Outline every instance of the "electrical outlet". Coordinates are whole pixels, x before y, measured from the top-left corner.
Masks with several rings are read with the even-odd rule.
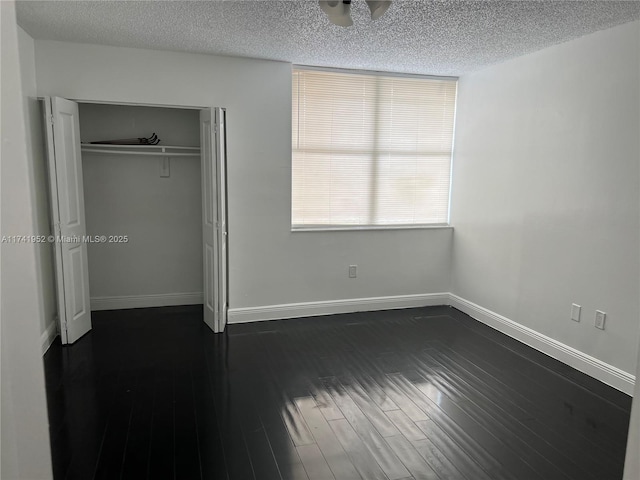
[[[581,306],[576,304],[572,304],[571,311],[571,320],[578,322],[580,322],[580,320]]]
[[[595,320],[594,324],[596,328],[603,330],[605,329],[605,327],[606,313],[601,311],[597,310],[595,316]]]
[[[348,274],[349,278],[356,278],[357,276],[357,265],[349,265]]]

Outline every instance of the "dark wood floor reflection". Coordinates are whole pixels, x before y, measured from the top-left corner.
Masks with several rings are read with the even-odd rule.
[[[178,479],[282,479],[342,479],[539,480],[562,479],[593,480],[621,479],[631,398],[496,332],[447,306],[234,325],[223,335],[213,335],[202,322],[200,307],[171,307],[93,313],[94,330],[74,345],[62,348],[58,340],[44,356],[55,479]]]

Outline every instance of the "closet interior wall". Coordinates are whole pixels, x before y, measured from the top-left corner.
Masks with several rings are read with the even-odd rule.
[[[89,282],[93,309],[98,300],[110,300],[115,305],[119,299],[148,298],[150,307],[159,299],[202,294],[202,221],[201,164],[199,156],[170,158],[170,177],[160,177],[161,156],[91,153],[83,152],[82,158],[87,235],[127,236],[128,242],[110,243],[92,243],[88,245]],[[95,104],[80,104],[80,134],[82,143],[134,137],[147,137],[154,133],[161,139],[160,145],[185,146],[200,146],[198,110]]]

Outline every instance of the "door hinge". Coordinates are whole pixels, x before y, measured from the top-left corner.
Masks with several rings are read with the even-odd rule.
[[[218,124],[214,124],[214,134],[217,134],[218,132]]]
[[[55,120],[54,115],[50,115],[50,123],[51,125],[55,125]]]

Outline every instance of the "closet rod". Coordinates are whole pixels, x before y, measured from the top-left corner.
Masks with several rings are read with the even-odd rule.
[[[103,144],[83,143],[80,145],[84,148],[116,149],[120,149],[124,148],[131,149],[162,149],[195,150],[200,150],[200,147],[194,146],[183,146],[161,145],[148,145],[142,144],[138,145],[134,144]]]
[[[160,151],[154,152],[145,151],[125,150],[111,150],[87,148],[82,148],[82,152],[90,153],[109,154],[109,155],[114,154],[142,155],[151,156],[178,157],[200,157],[200,153],[196,153],[164,152]]]

